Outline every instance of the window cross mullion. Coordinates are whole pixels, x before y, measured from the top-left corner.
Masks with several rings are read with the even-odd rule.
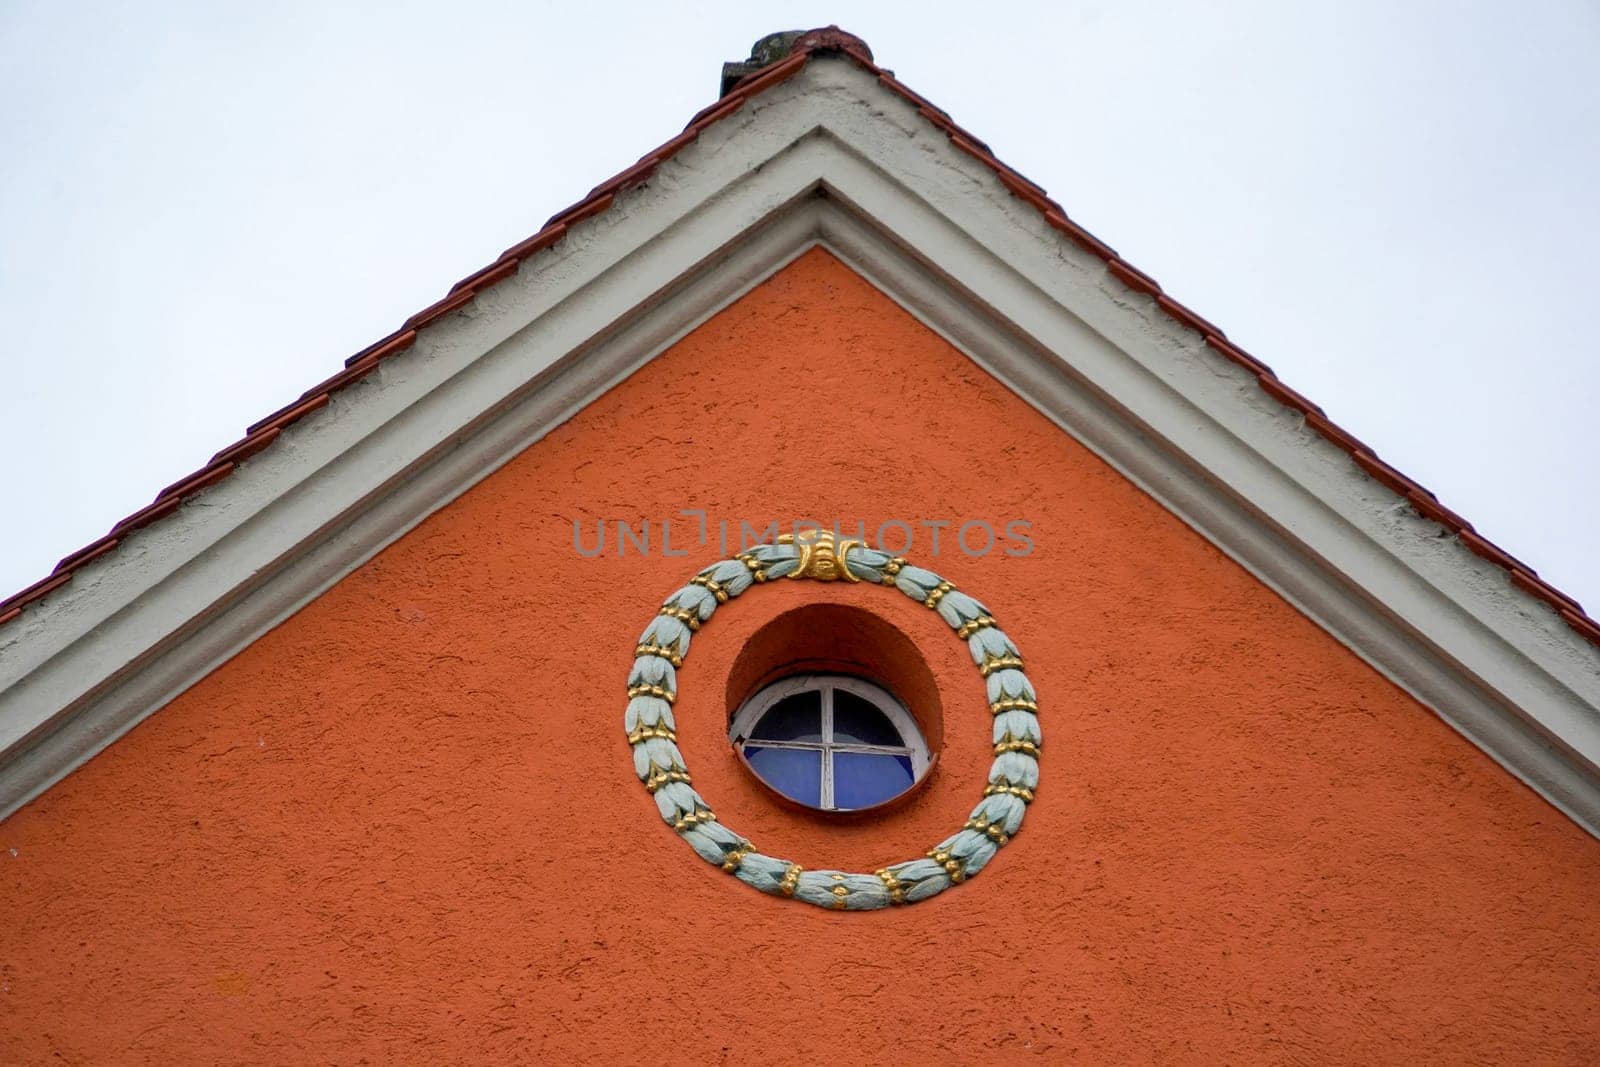
[[[822,806],[827,809],[834,809],[834,786],[833,763],[831,746],[834,738],[833,723],[834,701],[834,686],[825,685],[820,688],[821,702],[821,723],[824,746],[821,762],[821,794]]]
[[[840,806],[841,773],[848,773],[847,795],[871,807],[872,796],[887,787],[903,789],[921,779],[930,762],[924,739],[914,719],[892,693],[869,681],[857,677],[802,674],[773,683],[745,702],[730,724],[729,737],[741,753],[759,748],[787,751],[792,756],[776,762],[777,753],[758,759],[780,776],[811,762],[800,753],[817,753],[815,794],[803,779],[788,779],[807,795],[801,802],[826,811],[848,810]],[[766,732],[810,735],[770,740],[752,737],[775,710],[785,717]],[[902,761],[910,772],[910,782],[904,786],[890,786],[903,780],[893,766],[894,758]],[[841,736],[838,715],[846,714],[846,730]],[[763,770],[754,772],[771,786],[774,782]],[[774,786],[780,792],[799,800],[792,791]],[[840,758],[847,760],[848,772],[841,772]],[[887,720],[886,725],[873,716],[873,710]],[[900,744],[889,743],[891,730]],[[841,705],[839,692],[849,694]],[[866,741],[866,737],[880,738],[878,743]]]

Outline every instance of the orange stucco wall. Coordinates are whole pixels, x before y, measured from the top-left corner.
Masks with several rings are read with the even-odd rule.
[[[854,1063],[1011,1059],[1582,1063],[1600,1060],[1600,845],[826,253],[812,252],[730,308],[233,660],[0,827],[0,1062],[419,1062],[611,1056],[625,1062],[794,1062],[802,1052]],[[922,557],[989,604],[1020,642],[1044,705],[1045,780],[1022,833],[979,878],[914,908],[841,915],[761,896],[702,863],[662,825],[632,773],[621,726],[623,682],[636,638],[658,602],[709,556],[692,543],[690,558],[575,556],[571,519],[666,517],[697,507],[717,517],[1029,519],[1036,551],[1026,558]],[[697,785],[727,824],[807,866],[866,869],[917,854],[958,826],[982,789],[989,723],[976,671],[935,616],[888,589],[783,583],[751,592],[701,632],[681,677],[679,736]],[[880,820],[834,826],[778,807],[746,778],[723,740],[725,677],[745,637],[810,596],[868,605],[923,644],[943,694],[945,752],[928,788]]]

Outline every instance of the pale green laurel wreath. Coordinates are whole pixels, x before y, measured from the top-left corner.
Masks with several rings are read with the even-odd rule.
[[[784,537],[705,568],[667,600],[641,636],[629,679],[625,724],[637,774],[654,797],[662,818],[689,843],[700,857],[763,892],[837,910],[870,910],[927,899],[977,874],[1018,830],[1037,787],[1041,738],[1035,693],[1023,670],[1019,652],[986,609],[935,574],[853,540],[835,544],[824,531],[811,539]],[[757,853],[749,841],[721,824],[693,787],[676,742],[672,705],[677,697],[676,670],[688,652],[691,636],[724,603],[756,584],[785,577],[890,584],[937,612],[967,645],[987,684],[995,753],[983,799],[960,830],[920,858],[894,864],[870,874],[804,870],[799,864]]]

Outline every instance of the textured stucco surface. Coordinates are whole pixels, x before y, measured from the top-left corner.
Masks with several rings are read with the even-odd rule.
[[[0,827],[0,1062],[440,1062],[500,1057],[695,1062],[799,1059],[1182,1061],[1589,1063],[1600,1055],[1600,846],[1269,591],[826,254],[812,252],[727,310],[206,679]],[[920,906],[872,914],[834,914],[762,897],[703,864],[661,824],[630,770],[620,694],[635,640],[656,604],[713,551],[689,543],[690,557],[576,557],[571,520],[669,518],[683,507],[729,517],[1028,518],[1037,550],[1030,558],[922,558],[988,603],[1021,644],[1046,722],[1044,782],[1022,833],[979,878]],[[681,743],[699,789],[732,827],[809,866],[871,867],[918,853],[958,825],[981,791],[989,721],[976,671],[935,616],[886,589],[784,583],[748,594],[696,637],[677,705]],[[749,634],[810,596],[867,606],[921,642],[941,689],[945,748],[929,785],[880,821],[835,825],[779,808],[741,772],[723,734],[727,672]]]

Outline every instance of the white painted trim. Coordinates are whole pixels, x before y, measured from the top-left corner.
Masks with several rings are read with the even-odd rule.
[[[286,432],[278,443],[177,512],[135,535],[0,631],[0,813],[7,815],[806,248],[821,242],[1589,830],[1600,834],[1600,653],[1495,568],[1439,532],[1192,335],[1110,278],[1102,262],[1068,243],[907,105],[848,62],[821,59],[712,128],[638,188],[460,313],[424,329],[417,345]]]

